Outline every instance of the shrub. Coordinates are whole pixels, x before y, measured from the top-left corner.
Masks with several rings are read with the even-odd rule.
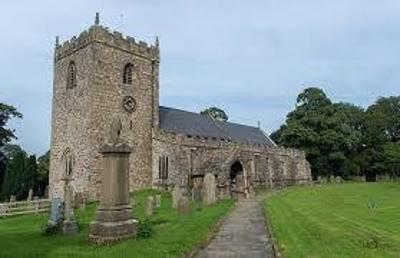
[[[138,230],[137,237],[140,239],[150,238],[153,233],[153,228],[150,219],[147,218],[139,222],[138,226]]]

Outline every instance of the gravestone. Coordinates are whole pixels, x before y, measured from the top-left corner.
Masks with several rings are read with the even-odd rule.
[[[32,201],[33,195],[33,189],[30,189],[28,193],[27,201]]]
[[[152,216],[154,212],[154,207],[155,201],[153,196],[149,196],[148,195],[146,204],[146,208],[145,212],[148,217]]]
[[[78,227],[76,221],[74,217],[72,198],[72,189],[70,183],[71,179],[69,178],[64,178],[63,181],[65,181],[64,194],[64,206],[63,227],[63,233],[67,235],[72,235],[78,233]]]
[[[50,217],[48,223],[49,226],[53,226],[60,225],[62,222],[63,218],[63,214],[64,206],[63,202],[61,198],[54,198],[51,200],[50,213]]]
[[[343,180],[341,176],[337,176],[336,179],[336,183],[339,184],[343,183]]]
[[[15,195],[11,195],[10,198],[10,202],[16,202],[16,196]]]
[[[183,196],[183,191],[182,187],[178,186],[180,185],[175,185],[172,192],[172,208],[176,209],[177,207],[178,209],[178,203],[179,199]]]
[[[322,184],[322,177],[320,176],[317,177],[317,182],[320,184]]]
[[[4,204],[0,203],[0,216],[5,216],[7,214],[8,210],[8,206],[5,202]]]
[[[155,206],[156,208],[160,208],[161,204],[161,195],[159,194],[158,193],[155,197]]]
[[[49,185],[47,185],[44,192],[44,198],[47,199],[49,198]]]
[[[216,196],[216,184],[215,175],[211,173],[207,173],[204,178],[203,185],[203,193],[202,197],[203,201],[204,204],[209,205],[215,203],[217,199]]]
[[[334,175],[330,175],[329,180],[330,183],[335,183],[335,176]]]
[[[178,212],[180,215],[184,215],[189,214],[191,210],[190,203],[189,199],[185,196],[182,195],[179,199],[178,202]]]
[[[203,176],[196,176],[192,178],[193,187],[192,188],[192,200],[194,201],[201,202],[202,200],[202,196],[203,180]]]
[[[99,204],[95,220],[91,222],[90,227],[89,240],[97,244],[112,244],[116,242],[136,236],[137,232],[137,222],[132,215],[132,207],[130,206],[129,189],[129,159],[132,148],[127,145],[120,137],[122,128],[122,124],[119,119],[115,119],[112,123],[108,141],[100,148],[100,152],[103,156],[102,184],[100,204]]]

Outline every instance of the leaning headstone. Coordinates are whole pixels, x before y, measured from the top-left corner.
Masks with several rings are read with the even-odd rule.
[[[178,203],[179,199],[183,196],[183,192],[182,188],[178,185],[175,185],[172,192],[172,208],[178,208]]]
[[[189,199],[185,196],[181,196],[178,201],[178,212],[179,214],[184,215],[189,214],[191,209],[190,204],[190,203]]]
[[[155,206],[156,208],[160,208],[161,204],[161,195],[159,194],[158,193],[155,197]]]
[[[137,222],[133,217],[129,197],[129,159],[132,149],[119,137],[122,129],[122,122],[118,119],[114,119],[111,125],[110,135],[108,141],[101,147],[100,152],[103,156],[102,184],[100,204],[96,216],[95,220],[91,222],[90,227],[89,240],[97,244],[112,244],[116,242],[136,236],[137,232]]]
[[[32,201],[33,195],[33,189],[30,189],[28,193],[27,201]]]
[[[155,201],[153,196],[149,196],[147,197],[146,210],[145,209],[146,216],[150,216],[149,217],[153,215],[154,211],[154,207]]]
[[[204,178],[203,189],[203,200],[204,204],[209,205],[216,202],[216,184],[215,175],[211,173],[207,173]]]
[[[56,226],[61,224],[63,219],[63,213],[64,207],[63,202],[61,198],[54,198],[51,200],[50,213],[50,217],[48,223],[49,226]]]

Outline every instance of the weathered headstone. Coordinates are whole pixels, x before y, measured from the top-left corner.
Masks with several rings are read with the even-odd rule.
[[[159,194],[158,193],[155,197],[155,206],[156,208],[160,208],[161,204],[161,195]]]
[[[202,197],[204,204],[209,205],[216,202],[217,198],[216,197],[216,184],[215,175],[211,173],[207,173],[204,178],[203,187],[203,195]]]
[[[193,187],[192,188],[192,200],[195,201],[201,202],[202,200],[202,196],[203,180],[203,176],[196,176],[192,178]]]
[[[27,201],[32,201],[33,195],[33,189],[30,189],[28,193]]]
[[[145,209],[146,216],[152,216],[154,212],[154,207],[155,201],[153,196],[148,196],[147,198],[146,207],[146,211]]]
[[[0,203],[0,216],[6,216],[6,215],[8,211],[8,207],[7,203]]]
[[[47,199],[49,198],[49,185],[47,185],[44,191],[44,198]]]
[[[320,176],[317,177],[317,182],[320,184],[322,184],[322,177]]]
[[[10,202],[16,202],[16,196],[15,195],[11,195],[10,198]]]
[[[136,236],[137,230],[137,221],[133,219],[132,212],[132,208],[129,204],[129,156],[133,149],[121,140],[120,135],[122,128],[122,124],[120,120],[116,119],[111,124],[110,136],[107,143],[101,147],[100,152],[103,156],[102,187],[100,204],[98,208],[95,220],[91,222],[90,227],[89,239],[96,244],[111,244],[121,240]]]
[[[343,183],[343,180],[341,176],[336,176],[336,180],[335,178],[337,184],[339,184]]]
[[[178,213],[182,215],[184,215],[189,214],[191,210],[190,203],[189,199],[185,196],[183,195],[179,198],[178,203]]]
[[[50,217],[48,223],[51,226],[61,225],[63,218],[63,214],[64,206],[63,202],[61,198],[54,198],[51,200],[50,213]]]
[[[72,198],[72,191],[70,183],[71,179],[69,178],[64,178],[65,183],[64,192],[64,208],[63,229],[63,233],[67,235],[72,235],[78,233],[78,227],[74,216]]]
[[[334,175],[330,175],[329,180],[330,183],[335,183],[335,176]]]
[[[175,185],[172,192],[172,208],[178,208],[178,203],[179,199],[183,196],[183,191],[182,187],[178,186],[180,185]]]

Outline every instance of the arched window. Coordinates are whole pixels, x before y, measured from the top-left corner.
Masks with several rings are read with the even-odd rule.
[[[123,83],[126,84],[132,84],[133,78],[132,80],[133,74],[133,65],[130,63],[129,63],[125,65],[123,72]]]
[[[71,61],[69,64],[68,68],[67,81],[67,88],[74,88],[76,85],[76,66],[74,61]]]
[[[69,177],[71,177],[73,172],[73,158],[71,150],[68,148],[63,152],[62,157],[62,161],[64,168],[64,176]]]

